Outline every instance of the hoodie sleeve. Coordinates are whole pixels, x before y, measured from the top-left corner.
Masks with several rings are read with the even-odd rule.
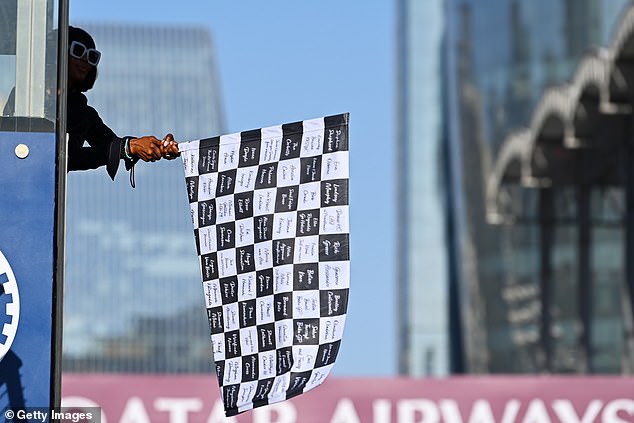
[[[69,127],[70,138],[68,150],[68,170],[81,170],[94,169],[105,165],[108,175],[114,180],[121,159],[124,159],[126,169],[130,170],[139,159],[135,157],[129,159],[124,155],[125,138],[118,137],[102,120],[95,109],[84,103],[79,109],[74,110],[75,115],[72,123]]]

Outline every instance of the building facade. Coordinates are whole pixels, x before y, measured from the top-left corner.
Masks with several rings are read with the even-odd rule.
[[[398,370],[400,374],[420,376],[444,376],[450,371],[449,354],[448,272],[448,254],[445,246],[446,215],[446,180],[444,176],[443,123],[442,117],[443,89],[441,79],[443,33],[444,29],[443,2],[439,0],[420,1],[414,0],[397,0],[397,140],[397,225],[396,253],[397,273],[397,330]]]
[[[212,372],[212,362],[207,319],[201,290],[195,246],[180,160],[154,163],[139,162],[136,167],[136,188],[132,189],[122,165],[115,182],[111,182],[104,168],[93,171],[71,173],[68,178],[67,241],[64,311],[64,370],[83,372]],[[102,55],[96,86],[87,93],[90,104],[97,109],[105,123],[119,135],[154,135],[161,138],[169,132],[180,142],[222,134],[224,122],[214,49],[209,31],[204,28],[107,24],[78,25],[92,34]]]
[[[453,190],[452,220],[455,230],[453,256],[457,265],[465,371],[472,373],[623,373],[631,371],[631,350],[627,347],[631,316],[627,287],[626,197],[628,190],[622,167],[626,132],[613,130],[628,125],[629,113],[615,101],[610,88],[617,93],[621,79],[630,80],[625,68],[612,66],[622,58],[618,34],[631,7],[628,1],[572,0],[447,0],[446,5],[446,47],[450,173]],[[581,80],[594,80],[587,90]]]

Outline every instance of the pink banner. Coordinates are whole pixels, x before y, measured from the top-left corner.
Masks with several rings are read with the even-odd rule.
[[[88,375],[64,374],[62,396],[64,406],[98,406],[103,408],[102,423],[137,423],[158,422],[181,423],[470,423],[609,423],[634,422],[634,378],[616,377],[455,377],[444,379],[366,378],[331,378],[310,392],[287,401],[256,409],[231,418],[225,418],[215,375],[162,376],[156,375],[149,376],[101,374]]]

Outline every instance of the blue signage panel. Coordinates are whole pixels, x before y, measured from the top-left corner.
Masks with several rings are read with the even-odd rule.
[[[0,412],[6,408],[49,407],[51,400],[51,362],[54,262],[55,194],[55,158],[56,146],[54,133],[18,133],[0,132],[0,359]]]

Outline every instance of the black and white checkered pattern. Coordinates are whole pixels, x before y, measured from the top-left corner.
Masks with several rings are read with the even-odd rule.
[[[348,113],[180,144],[196,242],[200,259],[204,295],[210,325],[213,354],[226,413],[230,416],[260,406],[282,401],[305,392],[322,383],[332,367],[338,352],[345,322],[349,288]]]

